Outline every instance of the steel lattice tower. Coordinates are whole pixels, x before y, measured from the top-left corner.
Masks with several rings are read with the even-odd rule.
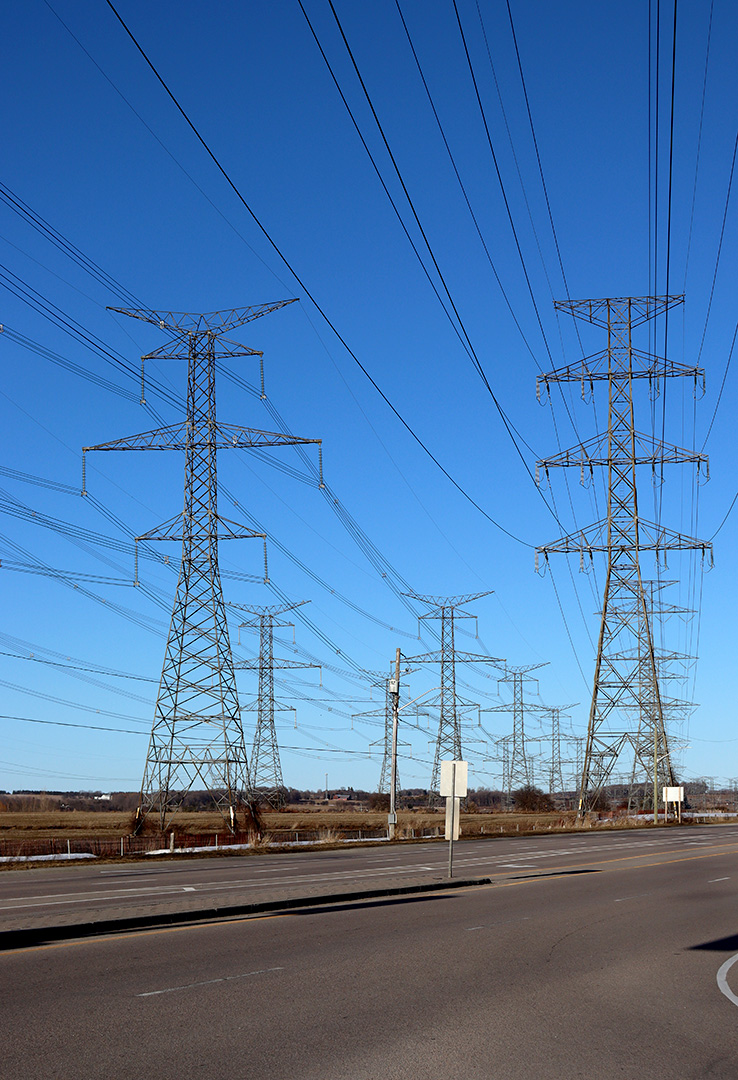
[[[551,715],[551,755],[549,773],[549,794],[560,793],[564,792],[563,767],[563,761],[561,751],[561,738],[560,721],[562,714],[568,716],[567,710],[574,707],[575,702],[564,706],[556,707],[548,707],[546,711]]]
[[[142,359],[184,359],[188,360],[187,417],[175,425],[83,449],[89,451],[178,449],[185,453],[184,511],[138,540],[182,540],[181,564],[138,807],[136,829],[140,829],[147,815],[157,813],[162,832],[192,789],[200,786],[208,791],[231,831],[236,829],[238,811],[250,800],[250,780],[218,561],[218,539],[262,536],[219,515],[217,508],[217,450],[320,442],[221,423],[216,419],[215,374],[217,358],[263,355],[257,351],[222,338],[225,333],[294,301],[286,301],[207,314],[111,309],[157,326],[168,334],[168,343]]]
[[[393,726],[393,693],[391,689],[391,683],[395,680],[393,664],[389,675],[377,675],[372,678],[372,686],[383,689],[385,698],[384,705],[380,708],[353,714],[353,719],[382,717],[384,730],[381,744],[383,748],[383,755],[377,792],[381,794],[389,794],[391,785],[392,730]],[[396,784],[395,799],[400,788],[399,766],[396,772]],[[381,745],[379,741],[370,745]]]
[[[661,379],[684,376],[703,379],[703,370],[636,350],[632,342],[632,331],[683,301],[682,296],[663,296],[556,302],[556,308],[607,330],[607,348],[602,352],[542,376],[543,384],[574,381],[592,389],[595,381],[606,381],[608,388],[608,424],[606,432],[538,464],[538,468],[578,466],[583,479],[597,467],[607,468],[607,518],[536,550],[536,558],[554,553],[579,552],[582,565],[598,551],[608,556],[593,691],[578,801],[580,816],[596,801],[622,751],[628,747],[637,759],[649,761],[655,789],[660,782],[674,784],[674,774],[668,745],[648,603],[641,574],[640,552],[655,551],[657,559],[668,550],[711,550],[711,545],[644,519],[638,512],[637,467],[650,464],[654,477],[664,464],[691,463],[707,467],[706,457],[637,431],[634,418],[634,380],[647,379],[652,390],[658,392]],[[633,712],[641,717],[640,726],[632,723]]]
[[[455,623],[457,619],[476,618],[473,614],[463,610],[462,606],[489,595],[490,591],[449,597],[426,596],[415,594],[408,594],[431,609],[418,618],[441,621],[441,650],[405,658],[409,664],[429,663],[440,664],[440,696],[425,702],[426,707],[435,706],[440,708],[439,723],[429,795],[429,801],[433,803],[439,794],[440,780],[440,762],[445,759],[462,760],[461,715],[463,709],[472,707],[473,703],[462,700],[456,693],[456,663],[490,663],[498,665],[505,662],[497,658],[455,650]]]
[[[513,732],[503,740],[503,789],[509,798],[515,789],[533,784],[533,772],[528,759],[525,729],[525,710],[537,712],[546,711],[544,706],[532,704],[524,700],[524,683],[538,681],[529,677],[526,673],[547,665],[540,663],[524,666],[505,666],[505,674],[497,683],[512,684],[513,694],[513,701],[509,704],[485,708],[484,712],[513,712]]]
[[[687,678],[686,665],[697,658],[657,647],[655,643],[657,620],[664,621],[674,615],[692,615],[691,610],[665,603],[661,598],[662,590],[676,583],[672,581],[643,580],[644,596],[651,624],[654,641],[654,660],[660,691],[660,700],[665,726],[668,732],[667,719],[694,707],[693,703],[664,696],[664,688],[668,682]],[[652,708],[650,688],[650,657],[642,651],[636,654],[634,649],[626,659],[637,660],[638,679],[642,692],[638,716],[638,727],[628,795],[628,809],[653,807],[653,744],[650,737]],[[680,675],[671,670],[669,665],[684,662],[686,671]],[[666,779],[660,775],[660,781]]]
[[[393,694],[390,688],[393,676],[388,676],[385,681],[384,735],[383,746],[383,756],[378,791],[381,794],[389,793],[391,785],[392,761],[393,700]],[[397,798],[397,793],[401,786],[398,766],[396,767],[395,778],[395,801]]]
[[[258,698],[245,709],[258,712],[251,755],[251,783],[254,797],[264,801],[276,809],[284,805],[284,788],[275,723],[275,711],[294,711],[289,707],[275,700],[274,689],[274,669],[311,669],[315,664],[274,657],[273,641],[274,627],[290,627],[294,624],[279,619],[282,614],[297,608],[308,601],[304,601],[282,606],[262,606],[232,605],[240,610],[245,610],[254,616],[253,620],[245,622],[240,626],[259,630],[259,655],[255,660],[242,662],[235,665],[237,669],[258,670]]]

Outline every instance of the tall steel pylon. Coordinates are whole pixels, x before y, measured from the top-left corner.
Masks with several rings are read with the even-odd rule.
[[[352,719],[360,719],[381,718],[383,722],[383,738],[370,745],[376,746],[381,745],[383,749],[383,754],[377,793],[382,794],[389,794],[391,786],[392,742],[394,692],[392,688],[395,677],[395,665],[392,664],[388,675],[377,675],[372,677],[371,685],[384,691],[384,703],[382,707],[353,714]],[[395,800],[401,786],[398,766],[396,770],[396,781]]]
[[[211,313],[110,309],[160,327],[170,338],[164,346],[141,359],[184,359],[188,360],[187,417],[175,425],[83,449],[83,455],[89,451],[178,449],[185,451],[184,511],[137,540],[182,540],[181,564],[136,817],[137,831],[149,814],[157,813],[162,832],[194,787],[206,789],[230,830],[236,830],[238,813],[250,800],[250,779],[218,561],[218,538],[265,537],[222,517],[217,510],[217,450],[320,442],[218,422],[216,418],[215,379],[216,359],[240,356],[262,356],[261,352],[224,339],[224,334],[294,301],[286,301]]]
[[[505,662],[498,658],[455,650],[455,623],[457,619],[476,618],[475,614],[463,611],[463,606],[491,594],[487,591],[478,593],[447,597],[407,594],[431,608],[418,619],[441,620],[441,649],[414,657],[404,657],[409,664],[440,664],[440,692],[439,697],[425,701],[425,707],[435,706],[440,708],[439,723],[429,795],[429,802],[434,802],[440,791],[440,762],[445,759],[462,760],[461,722],[463,709],[474,707],[474,703],[466,701],[458,696],[456,688],[456,663],[490,663],[498,666]]]
[[[528,672],[546,666],[544,662],[522,666],[513,666],[505,665],[505,674],[497,683],[512,684],[513,698],[511,704],[487,707],[482,711],[489,712],[513,712],[513,730],[510,736],[506,736],[503,745],[503,789],[509,800],[513,791],[520,787],[531,786],[534,782],[534,774],[528,753],[525,729],[525,711],[541,712],[546,711],[546,707],[525,701],[524,694],[524,684],[538,681],[528,676]]]
[[[694,463],[707,469],[707,458],[636,430],[634,415],[634,380],[647,379],[652,392],[658,393],[661,379],[687,376],[705,381],[703,370],[636,350],[632,341],[633,330],[683,301],[681,295],[556,302],[556,308],[607,330],[607,349],[543,376],[542,383],[577,382],[593,390],[594,381],[606,381],[608,388],[608,430],[573,448],[538,463],[538,469],[579,466],[583,482],[596,466],[607,468],[607,516],[596,523],[537,549],[536,560],[554,553],[579,552],[581,565],[599,551],[608,557],[591,706],[578,801],[580,816],[595,803],[621,753],[627,748],[637,759],[649,759],[655,790],[660,780],[672,785],[674,774],[667,738],[648,602],[641,574],[640,552],[653,551],[658,558],[668,550],[711,550],[710,544],[648,521],[639,514],[636,467],[650,464],[655,481],[665,464]],[[632,721],[633,711],[646,721],[646,732]]]
[[[242,623],[239,628],[253,628],[259,632],[259,654],[256,659],[237,663],[236,669],[258,670],[258,695],[256,700],[245,707],[248,711],[256,711],[257,719],[251,754],[251,784],[254,797],[277,809],[285,804],[284,787],[275,722],[275,711],[295,711],[274,698],[274,669],[300,669],[316,667],[314,664],[274,657],[274,627],[293,627],[291,622],[280,620],[280,616],[308,602],[308,600],[280,606],[231,605],[239,610],[251,613],[255,617]]]
[[[567,710],[574,707],[575,702],[564,706],[552,707],[547,707],[545,711],[549,713],[551,718],[551,732],[550,736],[551,746],[551,752],[548,781],[549,794],[560,793],[564,791],[563,769],[564,759],[562,760],[560,719],[562,715],[568,716]]]
[[[393,719],[393,706],[394,694],[391,688],[394,677],[392,673],[385,680],[384,734],[383,745],[383,755],[378,788],[378,794],[390,794],[392,770],[392,741]],[[401,785],[399,767],[395,768],[395,801]]]
[[[651,624],[654,641],[654,660],[660,691],[661,706],[665,727],[668,732],[668,719],[674,720],[679,714],[694,707],[693,703],[666,696],[665,689],[669,682],[687,679],[687,666],[696,659],[685,654],[667,650],[656,644],[656,627],[659,621],[664,622],[675,614],[692,616],[693,612],[685,608],[665,603],[661,597],[663,590],[677,582],[671,581],[643,580],[645,601]],[[641,650],[638,654],[633,649],[628,658],[637,661],[638,680],[641,687],[640,704],[637,717],[638,726],[628,794],[628,809],[653,809],[653,746],[650,736],[651,727],[650,718],[653,709],[650,674],[650,657]],[[659,789],[668,780],[661,762],[659,769]],[[681,674],[674,672],[669,666],[676,663],[685,663],[685,671]]]

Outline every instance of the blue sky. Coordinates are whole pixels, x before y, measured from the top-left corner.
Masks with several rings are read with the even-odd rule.
[[[584,576],[561,556],[544,578],[534,573],[534,548],[596,518],[604,492],[555,475],[542,500],[530,477],[537,461],[594,434],[607,415],[601,386],[593,407],[574,392],[539,405],[535,376],[605,347],[601,332],[555,315],[553,299],[664,293],[686,293],[668,322],[668,355],[706,368],[706,396],[674,379],[652,413],[645,393],[636,402],[644,431],[664,415],[667,440],[700,450],[707,434],[712,480],[697,489],[688,466],[671,466],[663,490],[664,523],[709,540],[720,526],[738,486],[733,452],[736,231],[735,194],[727,201],[738,119],[735,53],[738,13],[726,0],[679,3],[671,141],[672,5],[662,3],[657,83],[655,4],[510,2],[555,236],[548,213],[505,3],[456,1],[489,132],[485,131],[452,0],[402,0],[400,8],[489,256],[484,249],[443,143],[394,0],[365,4],[334,0],[336,12],[405,186],[403,190],[327,1],[303,0],[305,12],[403,221],[448,309],[439,268],[478,361],[516,434],[517,448],[401,227],[296,0],[267,4],[119,3],[119,13],[260,222],[302,280],[300,285],[222,176],[106,4],[29,0],[5,9],[3,170],[0,227],[4,380],[0,395],[4,444],[2,554],[4,594],[0,665],[4,695],[0,787],[134,789],[140,782],[176,577],[177,546],[161,544],[171,563],[142,559],[137,590],[129,541],[180,510],[183,461],[175,454],[95,455],[88,459],[89,500],[80,498],[81,448],[158,426],[139,402],[138,357],[164,343],[154,328],[108,313],[105,306],[207,311],[300,296],[300,302],[244,328],[238,340],[263,351],[268,402],[295,434],[322,439],[330,495],[238,450],[219,457],[220,510],[236,518],[233,501],[269,534],[269,576],[281,595],[310,602],[275,652],[321,660],[325,671],[279,679],[279,699],[298,710],[279,715],[285,781],[298,787],[377,785],[381,726],[350,717],[383,704],[358,672],[385,672],[398,644],[408,656],[435,647],[400,592],[451,594],[494,590],[472,607],[480,619],[460,625],[459,646],[521,664],[542,663],[534,700],[553,706],[575,703],[567,731],[585,733],[604,567]],[[701,703],[675,730],[685,777],[738,775],[732,657],[736,617],[735,510],[715,536],[715,569],[703,575],[699,556],[670,557],[671,603],[700,611],[665,623],[662,645],[701,657],[669,694]],[[258,390],[258,364],[241,358],[224,365],[217,388],[220,420],[272,430],[274,412],[227,376],[230,370]],[[278,595],[259,581],[262,559],[258,541],[220,545],[227,602],[275,604]],[[509,731],[509,717],[494,713],[465,728],[473,786],[500,783],[493,741]],[[402,785],[427,786],[434,739],[423,718],[406,727]],[[486,707],[510,700],[494,668],[460,671],[463,696]],[[306,294],[307,290],[415,433],[488,518],[454,487],[392,413]],[[97,280],[22,215],[16,198],[110,277]],[[149,366],[150,376],[182,399],[186,367],[175,362]],[[229,616],[236,660],[253,656],[256,645],[233,608]],[[146,398],[167,424],[181,417],[181,408],[151,387]],[[373,564],[342,522],[344,509],[377,550]],[[438,676],[421,670],[407,680],[408,698],[433,688]],[[246,705],[256,694],[253,674],[241,672],[238,691]],[[28,340],[77,365],[81,375],[27,347]],[[655,496],[646,469],[640,495],[645,515]],[[292,450],[271,456],[305,474]],[[433,252],[434,267],[406,196],[407,192]],[[544,736],[545,722],[530,714],[530,735]],[[664,353],[664,320],[655,327],[656,352]]]

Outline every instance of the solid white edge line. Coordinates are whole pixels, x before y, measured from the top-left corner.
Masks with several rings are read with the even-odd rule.
[[[738,953],[727,960],[720,968],[717,973],[717,983],[720,990],[734,1005],[738,1006],[738,996],[732,992],[727,981],[727,975],[730,969],[738,960]]]

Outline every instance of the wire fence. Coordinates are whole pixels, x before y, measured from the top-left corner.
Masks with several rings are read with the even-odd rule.
[[[320,828],[274,829],[257,836],[252,832],[193,834],[170,833],[141,836],[74,838],[29,838],[0,840],[0,859],[99,857],[103,858],[128,857],[169,851],[173,853],[226,851],[236,848],[250,848],[255,850],[275,846],[382,840],[387,838],[387,828]],[[406,829],[406,838],[432,838],[441,835],[441,827]]]

